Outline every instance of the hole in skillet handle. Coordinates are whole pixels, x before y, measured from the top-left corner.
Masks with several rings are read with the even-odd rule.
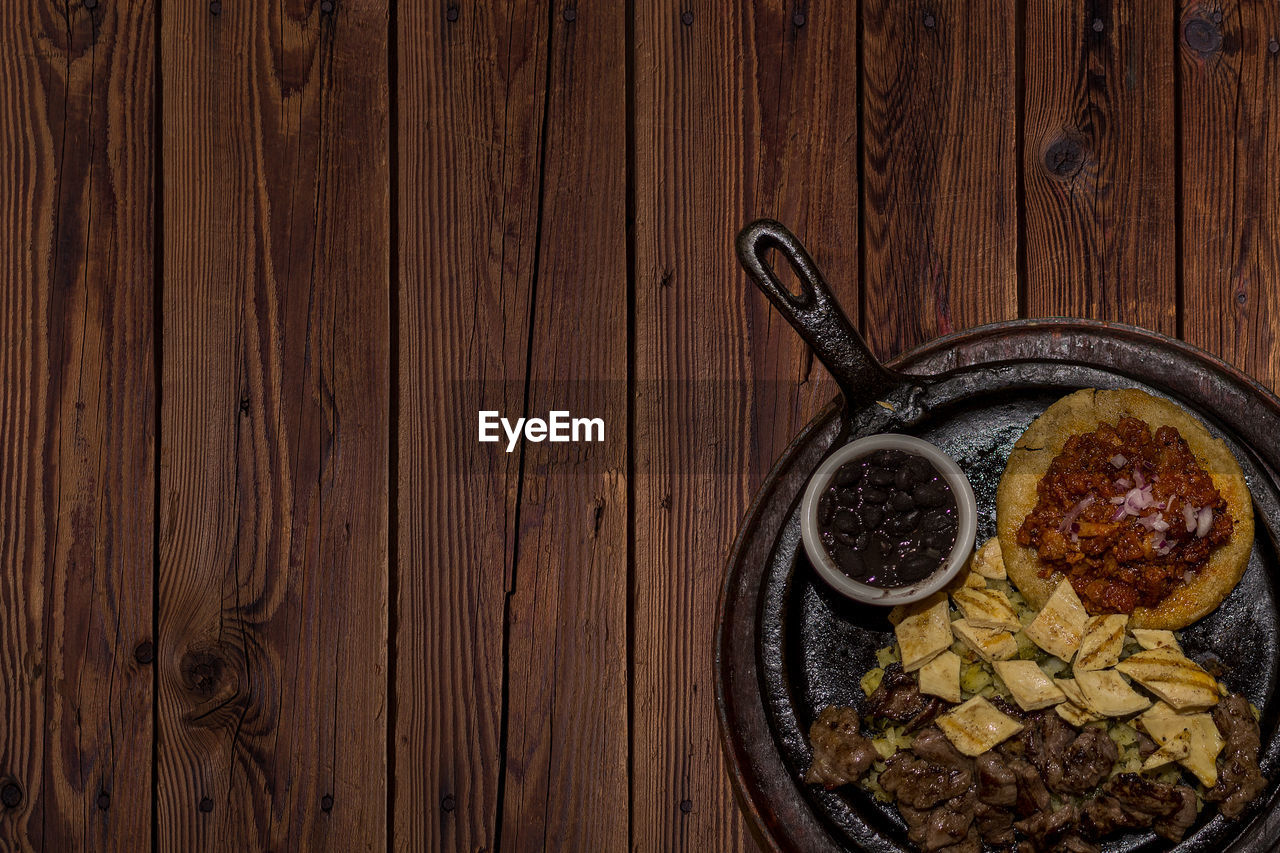
[[[839,385],[844,399],[846,429],[850,413],[881,398],[891,389],[906,382],[906,377],[886,368],[878,362],[831,294],[830,289],[805,248],[787,228],[772,219],[760,219],[748,225],[739,233],[736,243],[739,259],[749,277],[811,348]],[[770,250],[776,250],[786,259],[799,280],[800,292],[795,294],[782,283],[765,257]]]

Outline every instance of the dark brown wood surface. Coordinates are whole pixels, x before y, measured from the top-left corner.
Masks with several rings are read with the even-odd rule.
[[[724,559],[745,508],[779,452],[836,390],[824,370],[739,271],[731,241],[752,217],[778,217],[807,243],[849,314],[885,358],[944,332],[1006,317],[1068,314],[1140,324],[1207,347],[1275,388],[1280,376],[1275,314],[1280,234],[1280,17],[1262,0],[1170,4],[759,0],[744,4],[479,2],[26,0],[0,13],[2,150],[0,331],[0,845],[7,849],[316,850],[749,850],[754,843],[730,790],[713,711],[712,645]],[[606,420],[601,444],[479,444],[478,411],[545,418],[553,408]]]

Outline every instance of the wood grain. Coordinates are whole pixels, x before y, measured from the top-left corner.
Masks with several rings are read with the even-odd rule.
[[[389,141],[386,6],[376,0],[345,0],[330,14],[318,4],[220,4],[166,2],[162,11],[164,257],[161,437],[157,775],[157,840],[163,850],[380,850],[385,846],[389,382]]]
[[[527,414],[544,419],[554,409],[604,421],[602,443],[525,443],[516,563],[510,600],[507,737],[501,847],[512,850],[626,850],[629,842],[627,615],[628,559],[627,407],[628,309],[626,193],[626,129],[625,12],[623,4],[583,4],[552,16],[542,179],[543,183]]]
[[[1280,181],[1280,87],[1280,15],[1273,4],[1252,2],[1186,3],[1182,6],[1179,23],[1182,183],[1183,336],[1188,341],[1216,353],[1274,389],[1280,388],[1279,320],[1274,309],[1280,294],[1275,272],[1280,266],[1280,201],[1273,189]]]
[[[729,785],[717,729],[710,662],[724,560],[742,514],[769,466],[798,428],[833,397],[836,389],[793,332],[746,282],[731,248],[737,231],[756,216],[771,215],[790,225],[809,246],[850,315],[857,315],[857,5],[774,3],[694,5],[664,2],[637,5],[634,36],[635,100],[634,582],[633,587],[632,849],[740,851],[753,846]]]
[[[865,236],[865,334],[874,352],[887,359],[928,339],[982,323],[1018,316],[1017,120],[1015,0],[1001,0],[980,4],[953,2],[923,4],[868,0],[863,5],[863,109],[864,151],[863,232]]]
[[[1174,111],[1172,5],[1100,0],[1032,0],[1026,10],[1024,167],[1028,312],[1031,316],[1064,315],[1119,321],[1171,334],[1176,333]]]
[[[520,454],[477,441],[477,413],[483,409],[519,418],[525,405],[547,69],[549,10],[543,3],[498,1],[455,6],[453,14],[434,4],[400,3],[397,7],[399,201],[398,500],[394,773],[394,847],[398,850],[493,850],[498,833],[506,646],[505,611],[515,547]]]
[[[3,113],[0,254],[0,517],[6,519],[0,537],[0,704],[5,710],[0,742],[0,846],[7,850],[131,849],[149,843],[151,818],[152,670],[134,652],[151,638],[154,431],[152,99],[154,9],[147,2],[91,9],[26,1],[0,10],[0,109]]]

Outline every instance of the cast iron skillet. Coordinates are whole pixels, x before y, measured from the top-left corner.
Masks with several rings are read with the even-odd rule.
[[[829,704],[856,704],[861,697],[858,680],[893,634],[882,609],[852,604],[827,588],[812,569],[799,542],[798,501],[808,476],[830,449],[865,434],[897,430],[934,441],[958,460],[971,479],[979,505],[979,542],[994,534],[994,495],[1008,452],[1027,425],[1053,401],[1080,387],[1137,387],[1178,402],[1227,442],[1242,465],[1255,502],[1256,542],[1245,577],[1218,610],[1185,632],[1187,652],[1202,662],[1222,665],[1229,688],[1243,693],[1262,710],[1263,771],[1273,783],[1242,819],[1228,822],[1208,803],[1197,824],[1176,848],[1148,832],[1118,836],[1103,847],[1107,851],[1259,851],[1280,848],[1280,748],[1277,689],[1280,673],[1277,536],[1280,519],[1280,401],[1257,383],[1212,356],[1154,333],[1120,325],[1066,320],[1027,320],[995,324],[938,339],[883,366],[876,361],[840,309],[807,252],[783,226],[765,219],[748,226],[738,237],[738,254],[749,275],[834,375],[843,394],[809,424],[778,461],[756,497],[734,544],[722,593],[716,655],[716,687],[722,737],[739,801],[766,849],[912,851],[897,813],[850,786],[829,792],[801,782],[810,758],[806,732],[819,710]],[[776,248],[800,277],[801,292],[793,295],[776,277],[764,255]]]

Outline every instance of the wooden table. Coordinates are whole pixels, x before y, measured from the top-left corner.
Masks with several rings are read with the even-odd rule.
[[[759,214],[783,220],[805,240],[874,350],[886,357],[953,329],[1016,316],[1071,315],[1123,321],[1187,339],[1275,386],[1280,208],[1280,27],[1274,2],[888,2],[382,2],[378,0],[20,0],[1,9],[0,285],[0,845],[6,849],[321,850],[740,850],[752,845],[729,788],[713,715],[712,642],[724,556],[751,495],[790,437],[835,393],[832,382],[739,271],[731,247],[736,230]],[[478,444],[479,409],[516,417],[563,409],[607,421],[600,444]]]

